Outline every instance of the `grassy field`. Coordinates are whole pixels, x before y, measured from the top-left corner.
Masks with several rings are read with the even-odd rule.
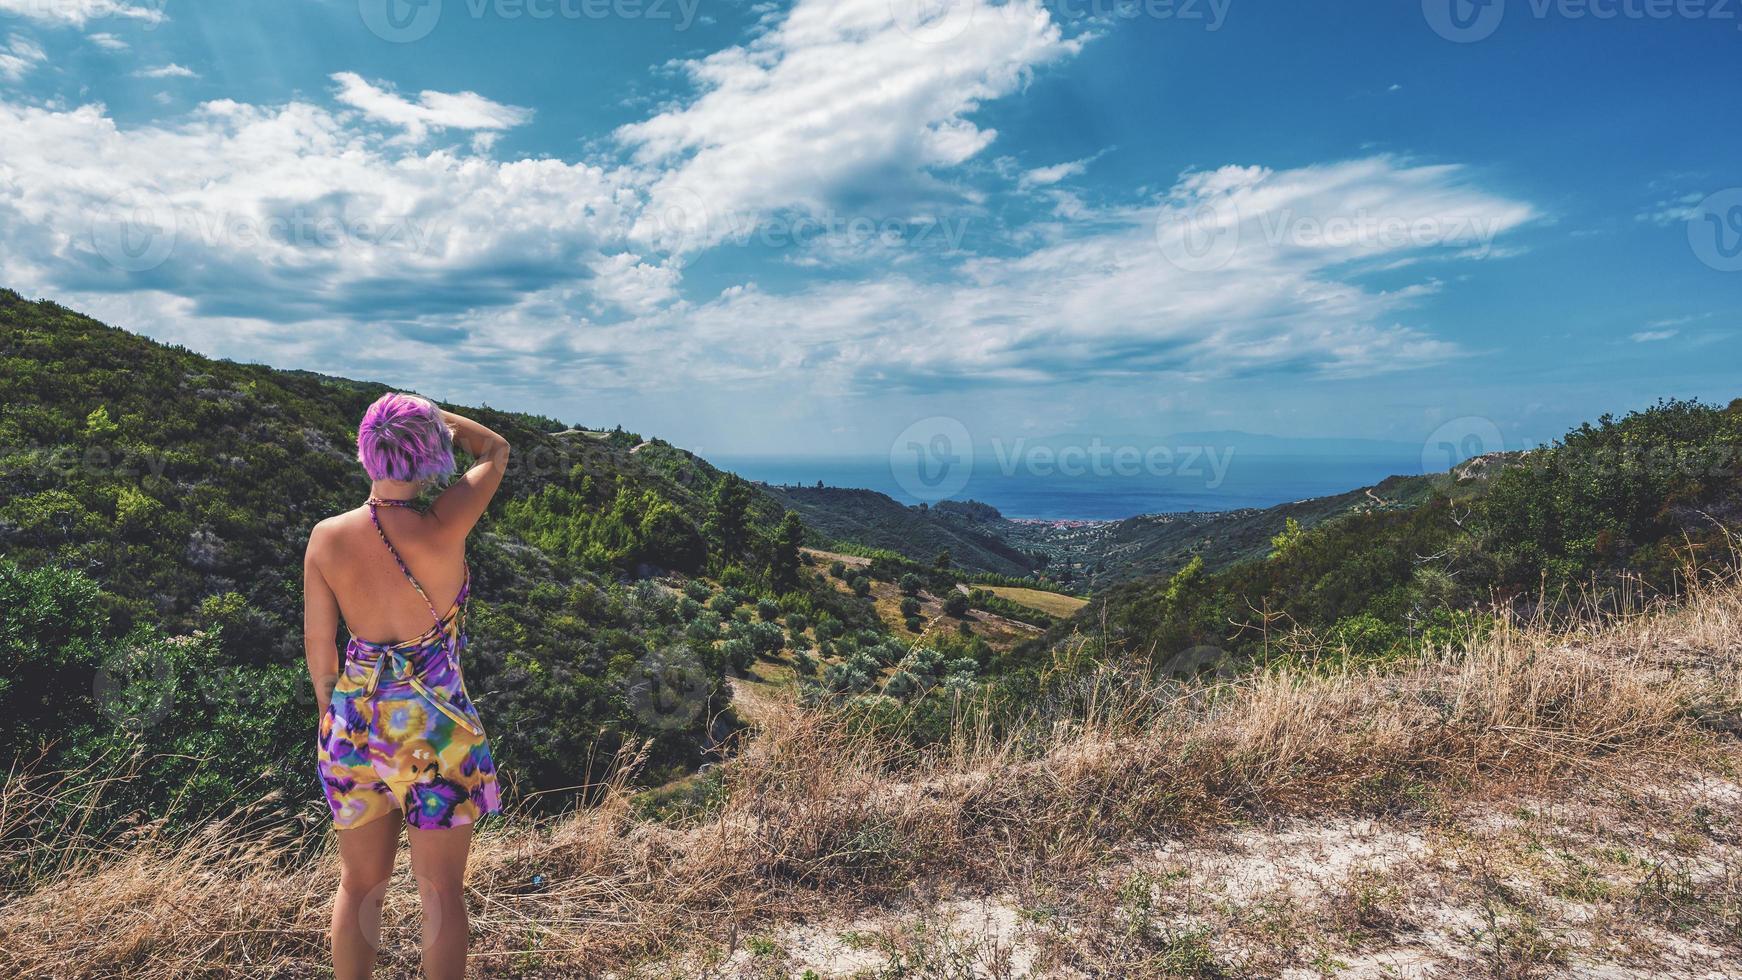
[[[921,632],[916,634],[907,630],[900,608],[904,596],[895,583],[873,580],[870,598],[863,601],[872,602],[879,617],[897,638],[916,643],[935,635],[945,635],[957,631],[960,620],[947,616],[944,611],[942,598],[922,590],[916,597],[920,604]],[[973,633],[982,638],[995,650],[1006,650],[1043,633],[1040,628],[981,610],[974,610],[965,621]],[[835,561],[841,561],[848,569],[868,567],[869,559],[814,549],[804,549],[822,570]],[[847,582],[822,574],[839,591],[851,593]],[[1035,592],[1036,595],[1058,598],[1047,593]],[[1033,590],[1015,589],[1016,592],[1029,592]]]
[[[1001,597],[1037,610],[1058,618],[1068,618],[1088,604],[1088,600],[1073,596],[1039,590],[1016,587],[983,585],[971,587],[983,589]]]

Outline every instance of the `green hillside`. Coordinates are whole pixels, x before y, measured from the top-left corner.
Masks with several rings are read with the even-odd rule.
[[[1734,562],[1733,532],[1742,522],[1742,399],[1724,408],[1688,401],[1667,401],[1623,418],[1605,417],[1540,450],[1476,460],[1440,477],[1386,481],[1362,507],[1353,494],[1323,502],[1331,510],[1355,502],[1347,512],[1309,527],[1304,520],[1284,530],[1273,511],[1230,520],[1247,524],[1246,560],[1219,567],[1203,556],[1191,558],[1176,570],[1118,585],[1024,653],[1042,663],[1070,649],[1072,656],[1134,653],[1167,663],[1192,650],[1231,668],[1262,658],[1369,660],[1417,650],[1425,643],[1458,644],[1473,638],[1496,611],[1511,610],[1527,615],[1616,611],[1633,607],[1644,598],[1680,590],[1688,572]],[[1274,536],[1261,550],[1250,541],[1268,528]]]
[[[1015,523],[1004,534],[1013,545],[1047,556],[1047,574],[1080,588],[1098,590],[1154,575],[1175,573],[1197,558],[1211,571],[1269,554],[1272,537],[1281,532],[1290,520],[1309,528],[1351,513],[1409,508],[1425,501],[1436,481],[1432,478],[1397,476],[1372,487],[1264,508],[1249,508],[1226,512],[1165,513],[1139,516],[1116,522],[1059,525]]]
[[[961,570],[1021,578],[1029,576],[1081,590],[1096,590],[1158,574],[1172,574],[1198,558],[1212,571],[1268,554],[1271,540],[1291,519],[1306,528],[1352,513],[1408,508],[1426,501],[1436,483],[1433,478],[1398,476],[1373,487],[1261,509],[1144,515],[1120,521],[1018,521],[1005,518],[994,508],[979,502],[945,501],[931,507],[904,505],[879,492],[859,489],[758,485],[770,498],[802,515],[824,546],[848,545],[890,551],[923,563],[946,549]]]
[[[276,788],[292,810],[318,799],[311,754],[315,709],[301,658],[301,556],[312,524],[363,501],[369,486],[354,458],[355,425],[382,385],[215,360],[115,329],[59,306],[0,291],[0,680],[0,755],[50,766],[114,765],[139,755],[143,775],[111,793],[114,812],[210,809]],[[649,779],[694,769],[731,718],[708,720],[726,705],[723,678],[769,647],[754,609],[759,599],[774,604],[761,618],[830,620],[844,632],[880,629],[875,614],[800,571],[798,546],[805,529],[774,502],[697,458],[628,433],[581,430],[548,418],[451,405],[503,434],[515,448],[505,483],[468,546],[475,579],[466,670],[504,768],[520,795],[581,786],[600,774],[619,749],[651,738]],[[662,669],[676,660],[691,678],[675,707],[658,696]]]
[[[917,561],[928,562],[941,551],[949,551],[957,567],[969,571],[1019,577],[1032,573],[1039,565],[1035,557],[1007,541],[1012,523],[984,503],[946,501],[934,507],[903,505],[883,493],[861,489],[759,485],[764,492],[783,506],[798,512],[819,537],[819,547],[842,543],[891,551]]]

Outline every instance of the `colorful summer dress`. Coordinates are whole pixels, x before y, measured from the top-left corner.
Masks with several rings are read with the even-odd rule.
[[[377,532],[405,576],[429,609],[435,624],[420,637],[389,645],[351,638],[346,648],[343,669],[319,728],[318,770],[337,830],[356,828],[399,808],[410,828],[433,829],[464,826],[501,809],[495,766],[477,710],[466,692],[459,659],[467,642],[464,621],[471,580],[468,565],[460,592],[446,615],[440,615],[383,530],[376,505],[408,506],[408,501],[372,499],[367,503]]]

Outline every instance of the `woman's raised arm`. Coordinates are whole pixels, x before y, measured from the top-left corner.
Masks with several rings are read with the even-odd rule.
[[[454,413],[443,411],[443,419],[453,430],[455,443],[477,459],[472,467],[438,496],[429,511],[437,520],[444,534],[463,539],[477,523],[503,480],[509,457],[510,445],[503,437],[476,421]]]

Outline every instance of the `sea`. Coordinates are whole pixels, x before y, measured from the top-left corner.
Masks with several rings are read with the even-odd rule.
[[[1194,461],[1182,451],[1159,466],[1140,461],[1123,467],[1116,462],[1010,466],[1008,460],[976,458],[965,476],[959,470],[934,490],[917,478],[914,469],[886,456],[710,456],[710,461],[747,479],[774,484],[861,488],[881,492],[905,504],[934,503],[939,499],[974,500],[989,504],[1009,518],[1045,521],[1115,521],[1150,513],[1215,512],[1262,507],[1345,492],[1374,484],[1394,474],[1419,475],[1424,471],[1421,454],[1267,454],[1212,450]],[[950,490],[944,499],[936,495],[937,490]]]

